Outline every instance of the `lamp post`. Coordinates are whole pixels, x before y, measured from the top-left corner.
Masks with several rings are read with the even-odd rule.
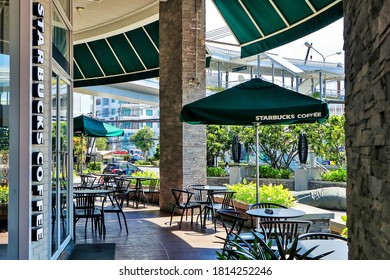
[[[336,52],[325,56],[320,52],[312,46],[312,43],[305,42],[304,45],[310,49],[310,48],[314,50],[316,52],[322,57],[323,61],[323,68],[325,68],[325,66],[326,58],[335,55],[340,55],[343,53],[341,52]],[[321,86],[322,84],[322,71],[320,71],[319,76],[319,82]],[[326,97],[326,84],[324,79],[323,91]],[[322,91],[322,87],[320,87],[320,100],[322,100],[322,95],[323,95]]]

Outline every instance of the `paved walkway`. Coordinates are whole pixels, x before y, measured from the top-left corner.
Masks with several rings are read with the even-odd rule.
[[[191,228],[190,217],[188,217],[188,221],[183,221],[181,230],[178,230],[178,226],[179,216],[174,216],[172,226],[169,225],[170,219],[170,213],[160,211],[158,207],[150,206],[135,208],[129,207],[124,209],[128,224],[129,232],[127,236],[125,228],[120,230],[116,214],[105,214],[107,232],[104,241],[97,233],[92,233],[90,225],[88,225],[87,232],[87,237],[84,236],[84,222],[80,221],[77,225],[76,243],[116,243],[116,247],[115,260],[122,260],[134,259],[143,260],[203,260],[216,259],[216,252],[222,248],[221,240],[217,236],[224,237],[226,233],[220,224],[215,234],[211,221],[208,221],[208,228],[203,232],[199,225],[194,224]]]

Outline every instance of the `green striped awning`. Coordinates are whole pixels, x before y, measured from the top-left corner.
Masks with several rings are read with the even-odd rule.
[[[159,22],[156,21],[147,25],[137,28],[133,30],[102,39],[74,45],[74,71],[75,87],[109,84],[158,77],[159,73]]]
[[[74,45],[74,71],[75,87],[80,87],[101,85],[133,81],[157,77],[159,76],[159,20],[133,30],[110,37],[84,43]],[[210,66],[211,55],[206,48],[206,67]]]
[[[343,0],[240,0],[212,0],[234,35],[238,42],[241,48],[241,57],[249,57],[280,46],[293,41],[316,31],[343,17]]]

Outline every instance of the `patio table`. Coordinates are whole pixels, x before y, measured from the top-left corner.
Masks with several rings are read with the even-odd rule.
[[[140,201],[143,200],[144,204],[144,208],[145,206],[145,201],[149,200],[148,199],[144,192],[142,184],[143,181],[159,180],[159,178],[153,177],[133,176],[126,176],[125,178],[128,180],[136,180],[135,187],[135,191],[131,192],[134,196],[134,199],[136,207],[138,207]]]
[[[308,240],[299,240],[297,245],[297,249],[301,248],[302,249],[298,252],[302,254],[315,246],[319,246],[311,252],[307,257],[313,257],[329,252],[333,251],[332,253],[320,259],[323,260],[348,260],[348,249],[347,242],[342,240],[334,239],[310,239]]]
[[[301,210],[289,208],[274,208],[270,209],[264,208],[258,208],[260,209],[255,209],[247,210],[246,213],[250,216],[252,216],[260,218],[264,218],[283,219],[287,219],[301,217],[305,215],[305,212]],[[268,210],[272,210],[272,213],[268,213],[267,214]]]

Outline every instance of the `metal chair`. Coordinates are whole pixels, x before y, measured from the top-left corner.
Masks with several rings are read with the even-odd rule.
[[[112,203],[107,204],[103,204],[103,206],[99,207],[103,212],[104,213],[116,213],[120,228],[122,231],[122,225],[120,216],[122,216],[126,230],[127,236],[128,234],[128,230],[127,221],[125,215],[123,211],[123,205],[125,200],[127,199],[129,191],[126,189],[119,189],[114,191],[110,197],[110,202]]]
[[[78,194],[74,196],[74,236],[76,236],[76,223],[81,219],[85,219],[85,236],[86,238],[86,233],[88,221],[89,220],[91,221],[92,231],[97,229],[100,235],[105,236],[105,229],[104,214],[102,210],[104,204],[106,200],[106,196],[100,195],[92,195]],[[97,200],[101,200],[101,206],[97,208],[96,204]]]
[[[93,188],[97,177],[92,175],[80,175],[81,181],[81,185],[77,187],[82,188]]]
[[[255,236],[251,232],[247,232],[243,233],[242,230],[247,219],[243,217],[243,214],[239,212],[228,210],[229,211],[221,210],[217,210],[217,213],[221,220],[223,226],[226,232],[226,236],[223,248],[224,251],[228,243],[234,240],[239,236],[241,240],[251,243],[255,240]]]
[[[176,209],[182,210],[181,216],[179,224],[179,231],[181,228],[181,226],[184,214],[187,210],[191,210],[191,227],[193,223],[193,215],[194,209],[199,209],[199,213],[201,210],[201,204],[194,202],[190,201],[193,195],[193,193],[182,189],[171,188],[171,191],[175,199],[175,203],[173,207],[171,212],[170,225],[172,225],[172,220]],[[201,225],[202,223],[202,218],[201,221]]]
[[[208,215],[211,215],[212,220],[214,225],[214,229],[216,233],[216,230],[217,211],[220,210],[228,211],[228,210],[232,211],[236,211],[233,198],[235,191],[220,191],[216,192],[209,192],[208,195],[208,202],[204,207],[204,217],[203,219],[204,223],[203,227],[205,228],[206,221]],[[220,202],[218,201],[221,200]]]
[[[254,209],[258,209],[277,208],[282,208],[286,209],[288,208],[280,204],[267,202],[261,202],[259,203],[255,203],[248,206],[248,210]],[[262,217],[264,218],[258,218],[251,216],[251,228],[254,229],[255,221],[254,221],[255,219],[258,220],[258,223],[262,222],[267,221],[279,220],[279,218],[268,218]]]
[[[328,240],[333,239],[337,239],[345,241],[347,241],[347,238],[337,234],[330,233],[314,232],[310,232],[312,233],[308,233],[302,234],[298,236],[298,240],[302,240],[317,239],[324,239]]]
[[[144,190],[144,194],[149,194],[151,195],[152,205],[154,202],[154,195],[159,195],[160,191],[159,186],[159,179],[153,179],[150,181],[150,185],[146,188]]]
[[[301,220],[276,220],[274,221],[265,221],[260,223],[261,232],[268,242],[269,240],[273,240],[273,246],[275,246],[276,237],[280,239],[283,249],[286,249],[289,243],[291,243],[294,239],[300,235],[308,232],[310,227],[312,223],[311,221]]]

